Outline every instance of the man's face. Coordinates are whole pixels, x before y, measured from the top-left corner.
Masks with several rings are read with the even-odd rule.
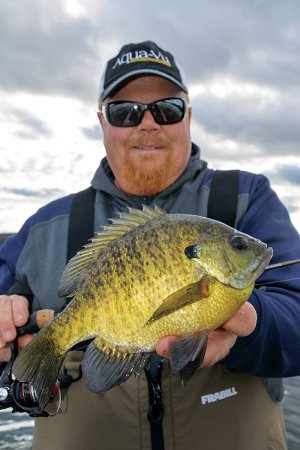
[[[102,113],[98,113],[103,132],[104,143],[109,164],[115,176],[115,184],[124,192],[135,195],[153,195],[162,191],[175,182],[185,169],[189,159],[191,149],[190,128],[190,120],[191,112],[189,108],[185,117],[180,123],[169,125],[160,125],[156,123],[150,111],[145,111],[141,123],[136,126],[127,128],[115,127],[106,122]],[[185,94],[179,91],[175,85],[165,79],[155,76],[144,76],[129,82],[112,97],[106,101],[128,100],[143,103],[150,103],[163,98],[172,97],[179,97],[186,98]]]

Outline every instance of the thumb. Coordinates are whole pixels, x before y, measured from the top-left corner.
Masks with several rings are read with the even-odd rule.
[[[18,338],[18,346],[19,350],[23,349],[32,339],[35,336],[31,334],[26,334]]]

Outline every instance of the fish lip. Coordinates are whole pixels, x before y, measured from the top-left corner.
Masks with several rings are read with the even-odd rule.
[[[243,279],[239,279],[238,277],[233,277],[230,281],[230,285],[237,288],[241,289],[246,287],[257,279],[264,271],[273,255],[273,251],[272,248],[266,246],[265,251],[258,255],[256,260],[254,266],[250,267],[250,269],[243,274]],[[248,282],[246,286],[245,287],[245,282]]]
[[[269,263],[273,255],[273,251],[271,247],[267,247],[266,245],[266,248],[264,252],[260,255],[258,257],[258,262],[257,267],[258,269],[256,274],[256,278],[257,278],[262,274]],[[254,270],[253,273],[255,270],[254,268]]]

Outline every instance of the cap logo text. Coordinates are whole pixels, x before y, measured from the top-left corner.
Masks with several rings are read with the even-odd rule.
[[[119,57],[112,68],[113,69],[124,64],[136,63],[139,62],[150,61],[162,64],[171,67],[171,64],[167,56],[164,55],[160,52],[156,53],[152,50],[148,52],[144,50],[139,50],[141,51],[129,52],[128,52]]]

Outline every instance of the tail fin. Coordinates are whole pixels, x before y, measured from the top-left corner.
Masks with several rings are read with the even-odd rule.
[[[51,333],[46,333],[46,329],[42,329],[20,353],[13,364],[12,372],[16,379],[21,382],[31,382],[32,386],[36,393],[38,403],[41,409],[44,409],[49,400],[61,366],[64,358],[65,352],[62,352],[51,338]]]

